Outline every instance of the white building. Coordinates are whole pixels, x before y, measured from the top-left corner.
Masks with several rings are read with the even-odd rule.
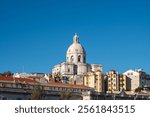
[[[128,77],[127,82],[127,87],[131,90],[133,91],[134,90],[139,87],[145,88],[146,87],[150,87],[150,75],[146,73],[141,69],[136,69],[138,70],[129,70],[124,73],[122,73]]]
[[[49,82],[49,76],[47,74],[41,73],[29,73],[31,74],[27,73],[23,72],[24,73],[14,73],[13,76],[15,78],[26,78],[31,79],[38,82],[42,83],[46,83]]]
[[[27,73],[23,72],[24,73],[15,73],[14,72],[13,77],[20,78],[27,78],[33,75]]]
[[[83,46],[80,44],[78,35],[76,33],[73,38],[73,42],[68,49],[66,53],[66,62],[64,62],[55,66],[54,67],[52,71],[53,76],[55,76],[59,75],[69,77],[67,78],[72,79],[73,77],[74,83],[79,84],[83,84],[83,74],[90,71],[94,71],[98,70],[102,71],[102,65],[98,64],[87,64],[86,61],[86,52]]]

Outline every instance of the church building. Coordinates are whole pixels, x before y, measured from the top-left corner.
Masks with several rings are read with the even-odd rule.
[[[83,78],[84,74],[91,71],[95,71],[99,70],[102,71],[102,65],[98,64],[87,64],[86,61],[86,51],[82,45],[81,45],[79,41],[79,37],[76,33],[73,38],[73,42],[68,49],[66,53],[66,61],[60,64],[54,66],[54,68],[52,70],[52,74],[54,77],[60,75],[60,76],[68,78],[70,84],[83,84]]]

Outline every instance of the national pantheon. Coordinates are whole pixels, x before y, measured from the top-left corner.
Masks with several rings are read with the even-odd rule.
[[[60,64],[54,66],[54,68],[52,70],[52,74],[54,77],[60,75],[63,77],[64,77],[68,78],[69,82],[69,83],[74,84],[83,84],[83,77],[87,72],[100,70],[101,72],[102,70],[102,65],[98,64],[87,64],[86,61],[86,51],[82,45],[81,45],[79,41],[79,37],[76,33],[73,38],[73,42],[68,49],[66,53],[66,61]]]

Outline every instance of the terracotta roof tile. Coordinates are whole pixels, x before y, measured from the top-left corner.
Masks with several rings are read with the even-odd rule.
[[[25,78],[15,78],[15,81],[23,82],[34,83],[38,83],[38,82],[31,79]]]
[[[22,78],[8,77],[0,76],[0,81],[8,81],[15,82],[13,81],[20,82],[33,83],[38,83],[38,82],[31,79],[26,78]]]
[[[38,78],[39,79],[43,77],[38,76],[31,76],[28,78]]]
[[[69,84],[58,83],[54,82],[48,82],[49,85],[53,85],[57,86],[68,87],[81,88],[91,88],[83,85],[79,85]]]
[[[0,82],[1,80],[4,81],[14,81],[14,79],[15,78],[11,77],[0,76]]]

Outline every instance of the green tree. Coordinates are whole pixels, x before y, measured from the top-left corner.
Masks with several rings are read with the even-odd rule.
[[[44,96],[43,95],[43,91],[44,91],[42,86],[40,85],[34,85],[34,87],[31,94],[31,100],[42,100]]]
[[[8,77],[13,75],[14,74],[10,71],[7,71],[5,72],[1,75]]]
[[[70,91],[63,91],[61,92],[60,93],[60,100],[70,100],[73,95],[74,94]]]
[[[139,87],[135,89],[136,94],[137,93],[140,93],[141,92],[143,88],[141,87]]]

